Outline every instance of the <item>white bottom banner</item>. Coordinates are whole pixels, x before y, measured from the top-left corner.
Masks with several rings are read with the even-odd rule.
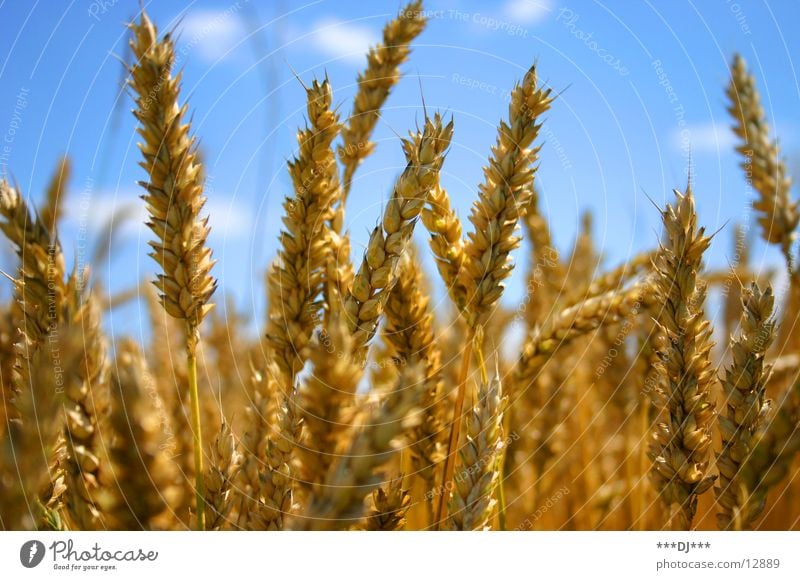
[[[327,579],[401,579],[456,578],[475,579],[580,577],[619,578],[800,578],[800,534],[793,532],[614,532],[376,533],[342,532],[338,533],[172,532],[6,532],[0,534],[0,570],[2,579],[71,578],[184,578],[191,572],[198,579],[240,580],[234,575],[257,573],[259,578]]]

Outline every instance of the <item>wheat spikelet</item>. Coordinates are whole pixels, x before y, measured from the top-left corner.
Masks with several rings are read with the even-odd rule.
[[[104,510],[108,515],[111,528],[123,530],[148,529],[162,529],[168,527],[174,510],[180,502],[183,491],[176,466],[168,454],[169,444],[168,437],[163,428],[164,417],[154,378],[150,373],[140,349],[131,341],[124,341],[118,345],[112,380],[113,405],[109,420],[116,437],[109,454],[114,479],[104,489],[114,491],[105,501]]]
[[[674,529],[690,529],[696,510],[698,496],[712,486],[715,478],[707,473],[716,411],[710,395],[715,373],[711,367],[710,352],[712,347],[710,326],[703,316],[704,289],[698,286],[698,275],[702,267],[702,256],[710,243],[710,238],[705,236],[703,227],[698,229],[693,197],[690,187],[684,195],[675,190],[676,201],[674,206],[668,205],[662,214],[666,235],[665,241],[654,265],[657,275],[657,295],[661,305],[656,317],[667,339],[659,355],[666,372],[666,380],[654,390],[655,407],[662,413],[654,425],[653,440],[648,453],[654,465],[651,474],[653,483],[669,513],[668,525]]]
[[[401,476],[390,481],[373,492],[372,496],[373,506],[366,519],[365,529],[369,531],[393,531],[402,530],[406,524],[406,515],[411,505],[411,495],[403,486],[403,477]]]
[[[354,334],[356,345],[361,357],[365,358],[367,344],[374,335],[385,303],[396,280],[396,268],[411,239],[416,221],[431,189],[435,184],[453,133],[453,122],[443,125],[441,116],[437,113],[432,119],[426,117],[422,132],[418,131],[402,142],[408,165],[395,183],[394,191],[385,208],[382,223],[373,230],[362,262],[345,301],[345,311],[350,331]]]
[[[62,216],[64,203],[66,195],[66,188],[70,178],[71,172],[71,165],[68,157],[65,155],[60,159],[55,171],[52,176],[46,192],[44,203],[39,213],[41,223],[52,232],[55,232]]]
[[[736,54],[731,67],[731,81],[727,89],[727,94],[730,101],[729,112],[735,121],[734,132],[743,142],[736,149],[745,157],[742,166],[760,197],[752,206],[760,213],[758,220],[765,240],[781,246],[789,262],[789,268],[793,266],[789,252],[800,218],[797,203],[792,201],[790,196],[791,182],[777,145],[771,138],[755,81],[748,71],[744,59]]]
[[[528,71],[523,80],[511,93],[508,121],[501,121],[488,166],[484,169],[485,181],[480,187],[479,198],[473,206],[470,218],[474,228],[464,246],[464,260],[460,275],[466,294],[466,313],[469,326],[474,327],[488,312],[502,294],[504,281],[510,274],[513,267],[509,254],[520,244],[520,239],[515,233],[519,219],[531,197],[535,169],[533,165],[538,157],[539,147],[530,148],[538,134],[541,125],[537,123],[541,115],[548,110],[552,101],[551,90],[538,87],[535,65]]]
[[[347,199],[354,173],[362,161],[372,153],[375,144],[369,141],[378,119],[380,110],[388,97],[393,86],[399,82],[401,74],[399,68],[407,59],[410,53],[410,44],[423,30],[426,23],[421,0],[417,0],[401,8],[398,16],[384,26],[382,42],[371,48],[367,55],[367,69],[357,77],[358,91],[355,98],[353,109],[346,126],[342,131],[343,142],[338,152],[343,168],[344,193],[342,203]]]
[[[441,353],[434,336],[433,315],[429,309],[428,293],[422,271],[417,262],[415,252],[411,251],[401,261],[396,285],[392,289],[386,305],[386,323],[384,329],[385,337],[393,346],[396,359],[403,364],[422,365],[427,386],[425,394],[420,402],[424,415],[414,434],[414,440],[411,447],[412,463],[416,476],[421,477],[427,491],[435,487],[435,467],[442,458],[440,439],[442,434],[441,389]]]
[[[455,485],[450,502],[450,526],[457,530],[488,530],[490,520],[496,504],[494,494],[499,475],[497,464],[502,448],[502,429],[504,400],[501,395],[500,379],[496,377],[490,381],[482,380],[476,402],[465,418],[465,429],[466,441],[460,450],[461,462],[460,474],[455,479]]]
[[[753,442],[769,409],[765,399],[766,384],[769,379],[770,368],[764,365],[764,357],[774,337],[775,323],[772,317],[774,300],[770,286],[763,292],[754,284],[743,293],[742,304],[744,309],[739,337],[731,342],[732,362],[728,368],[722,384],[728,413],[719,417],[719,424],[722,437],[722,450],[716,462],[720,475],[715,491],[720,508],[717,518],[719,529],[749,529],[759,509],[753,510],[747,502],[753,491],[741,483],[738,474],[742,465],[753,448]]]
[[[363,516],[365,499],[384,479],[375,472],[398,452],[399,447],[419,421],[419,414],[416,409],[425,386],[420,369],[406,366],[393,390],[387,394],[381,404],[371,409],[364,409],[362,423],[354,425],[351,443],[332,467],[324,484],[315,495],[305,511],[300,527],[309,530],[322,530],[345,529],[355,524]]]
[[[302,383],[298,395],[301,415],[304,421],[304,434],[303,445],[297,450],[301,461],[304,485],[313,485],[323,481],[336,457],[337,448],[349,425],[344,415],[354,404],[356,390],[364,371],[358,360],[354,340],[347,327],[342,321],[333,321],[329,327],[331,332],[321,332],[311,352],[311,375]]]
[[[315,80],[307,90],[307,114],[310,126],[298,133],[299,155],[288,165],[296,195],[285,201],[284,230],[281,234],[278,258],[269,274],[268,280],[270,313],[267,328],[267,341],[275,353],[274,359],[281,367],[287,378],[287,388],[292,385],[293,379],[308,357],[307,350],[322,307],[320,302],[324,276],[330,260],[328,223],[333,216],[333,204],[339,194],[339,183],[335,156],[331,144],[338,135],[340,128],[338,116],[332,109],[332,90],[327,79],[321,83]]]

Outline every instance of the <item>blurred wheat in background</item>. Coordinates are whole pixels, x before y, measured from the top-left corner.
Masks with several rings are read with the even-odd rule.
[[[751,269],[744,251],[729,272],[705,269],[706,252],[733,231],[737,247],[744,244],[740,228],[706,231],[697,216],[695,185],[690,174],[660,210],[663,231],[650,250],[610,268],[602,266],[587,214],[569,256],[554,247],[536,178],[546,114],[560,99],[540,74],[549,63],[537,62],[511,88],[468,219],[463,225],[440,179],[459,116],[427,110],[399,144],[406,161],[355,264],[344,214],[360,165],[374,151],[373,130],[427,19],[420,0],[403,7],[368,54],[352,107],[337,106],[332,78],[303,78],[307,123],[297,131],[297,150],[287,164],[293,190],[283,202],[282,230],[257,233],[278,238],[277,256],[265,267],[267,316],[255,341],[247,331],[251,321],[213,307],[228,298],[218,291],[208,236],[215,217],[204,212],[207,181],[172,35],[161,33],[144,12],[131,26],[128,80],[140,142],[142,203],[147,209],[150,253],[160,271],[144,293],[151,338],[143,344],[104,331],[105,314],[132,295],[107,300],[85,264],[66,262],[58,232],[71,168],[67,158],[60,160],[40,206],[31,208],[16,183],[0,182],[0,228],[16,252],[17,268],[6,275],[14,298],[0,307],[0,529],[279,530],[792,529],[800,518],[800,429],[800,275],[794,243],[800,216],[786,165],[765,117],[756,83],[742,57],[733,56],[727,98],[743,168],[757,196],[752,205],[764,240],[780,249],[785,260],[787,290],[773,294],[774,276]],[[525,280],[526,294],[516,306],[501,300],[510,276]],[[724,285],[722,325],[715,329],[707,313],[709,297]],[[430,275],[442,278],[449,303],[432,301]],[[502,348],[516,327],[525,330],[516,356]],[[438,271],[426,271],[422,255],[429,252]],[[419,244],[414,230],[425,230],[430,247]]]

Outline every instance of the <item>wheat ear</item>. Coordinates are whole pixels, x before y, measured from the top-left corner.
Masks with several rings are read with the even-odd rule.
[[[355,98],[353,109],[346,125],[342,132],[343,142],[338,151],[343,168],[343,181],[344,185],[342,203],[346,201],[351,185],[354,173],[362,161],[372,153],[374,146],[370,139],[379,118],[380,110],[388,97],[392,88],[401,80],[400,66],[407,60],[410,53],[410,44],[424,29],[426,22],[421,0],[417,0],[401,8],[398,17],[392,20],[384,26],[382,42],[371,48],[367,55],[367,69],[357,77],[358,91]]]
[[[464,242],[462,238],[462,225],[457,215],[451,206],[449,195],[437,180],[436,185],[430,191],[426,205],[421,214],[422,221],[430,235],[429,244],[436,260],[437,268],[453,302],[459,310],[464,308],[466,301],[466,292],[459,276],[464,260]]]
[[[710,242],[702,227],[698,229],[693,195],[689,187],[684,195],[675,189],[676,205],[668,205],[662,214],[666,234],[664,243],[654,265],[657,275],[657,295],[661,305],[657,315],[658,322],[667,338],[659,355],[666,372],[665,381],[654,390],[655,407],[662,412],[654,427],[649,455],[653,464],[651,475],[653,483],[669,513],[667,525],[676,530],[690,530],[696,510],[698,496],[713,486],[714,476],[709,475],[709,462],[716,411],[711,396],[714,374],[710,358],[712,345],[710,323],[705,320],[702,307],[705,290],[697,284],[702,265],[702,257]]]
[[[267,326],[267,340],[275,353],[274,358],[286,377],[285,388],[293,387],[294,378],[308,357],[308,345],[320,317],[323,279],[330,256],[328,244],[328,223],[333,215],[333,203],[338,196],[340,189],[335,155],[331,144],[341,131],[338,116],[331,108],[333,98],[330,84],[327,79],[321,83],[315,80],[307,90],[307,113],[309,126],[298,133],[299,154],[288,165],[294,188],[294,196],[285,200],[284,231],[281,232],[278,259],[268,275],[269,305],[269,320]]]
[[[466,442],[460,450],[461,466],[450,501],[450,526],[457,530],[484,530],[489,528],[489,521],[497,504],[494,494],[499,478],[497,465],[502,449],[502,428],[504,400],[502,396],[499,378],[495,377],[491,380],[482,377],[477,401],[465,418],[465,428]]]
[[[793,202],[790,196],[791,182],[784,162],[780,155],[777,143],[772,141],[754,78],[748,72],[744,58],[736,54],[731,67],[731,81],[727,89],[727,94],[730,101],[729,111],[735,122],[733,131],[743,142],[736,149],[745,157],[742,166],[760,197],[752,206],[759,212],[758,221],[762,228],[762,235],[766,241],[781,246],[790,268],[794,267],[790,252],[800,218],[797,202]]]
[[[763,292],[754,284],[743,292],[742,304],[744,311],[741,321],[740,335],[731,343],[732,360],[722,383],[728,413],[719,416],[719,424],[722,437],[722,450],[716,462],[720,475],[715,491],[720,510],[716,517],[719,529],[749,529],[760,510],[749,502],[753,492],[739,476],[742,465],[751,451],[756,435],[768,413],[770,407],[765,401],[766,384],[770,375],[770,367],[764,365],[764,357],[774,338],[775,322],[773,317],[774,300],[770,286]]]
[[[453,122],[443,125],[441,116],[437,112],[432,119],[426,117],[423,130],[412,134],[402,143],[408,165],[395,183],[394,191],[385,208],[382,223],[372,231],[363,260],[345,300],[345,311],[350,331],[354,334],[356,345],[361,357],[365,358],[367,344],[374,335],[390,291],[396,280],[398,263],[410,242],[417,219],[430,191],[434,187],[453,133]]]
[[[466,387],[466,381],[472,355],[471,350],[475,329],[502,295],[505,281],[513,269],[510,254],[521,242],[516,233],[518,222],[533,194],[534,164],[538,158],[539,147],[532,147],[542,125],[538,122],[542,114],[548,110],[552,101],[551,90],[538,86],[536,70],[534,65],[512,91],[507,121],[501,120],[498,130],[497,140],[484,172],[485,180],[479,189],[479,198],[473,205],[470,217],[473,227],[464,246],[459,278],[466,302],[461,308],[468,327],[466,342],[462,354],[462,364],[458,382],[453,420],[450,426],[447,453],[445,457],[443,485],[445,489],[451,487],[455,464],[455,451],[459,441]],[[445,496],[442,494],[437,511],[437,525],[444,521],[446,509]]]
[[[238,448],[239,444],[231,429],[230,425],[223,419],[220,430],[214,440],[210,456],[210,466],[205,475],[205,484],[206,494],[205,503],[207,510],[206,524],[208,530],[218,530],[230,527],[230,516],[233,506],[233,502],[231,498],[234,484],[242,464],[242,458]]]
[[[170,315],[184,322],[186,334],[187,372],[192,403],[192,424],[195,470],[196,513],[198,529],[204,529],[205,521],[202,440],[198,390],[196,352],[201,322],[212,306],[209,301],[216,288],[216,280],[210,275],[214,262],[206,242],[209,232],[208,219],[200,217],[206,199],[203,195],[203,171],[189,125],[183,121],[188,106],[178,104],[181,74],[171,75],[176,53],[170,34],[159,39],[156,28],[143,11],[141,21],[130,25],[133,33],[130,43],[135,61],[130,70],[129,84],[137,96],[134,113],[140,124],[138,131],[143,141],[140,145],[143,157],[142,167],[148,172],[149,181],[141,183],[146,191],[144,198],[150,218],[148,225],[155,235],[157,240],[149,242],[153,250],[150,255],[163,268],[155,283],[160,292],[162,305]]]

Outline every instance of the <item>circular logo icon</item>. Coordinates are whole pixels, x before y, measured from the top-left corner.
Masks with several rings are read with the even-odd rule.
[[[27,568],[33,568],[39,565],[42,561],[45,555],[45,547],[43,543],[37,540],[30,540],[23,544],[20,550],[20,560],[23,566]]]

